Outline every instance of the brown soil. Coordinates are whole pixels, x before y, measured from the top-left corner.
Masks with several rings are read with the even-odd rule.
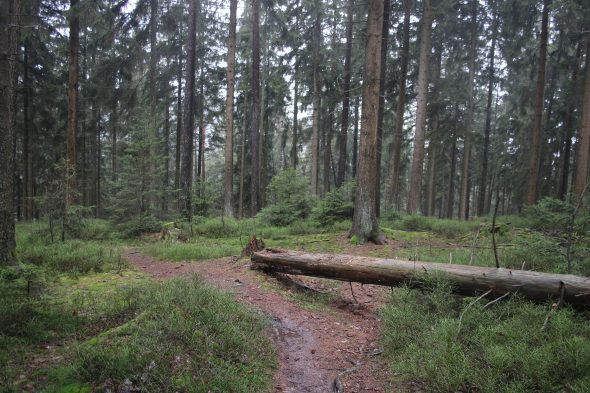
[[[126,257],[136,268],[149,274],[156,279],[160,279],[196,273],[205,280],[223,289],[235,293],[237,299],[266,313],[273,319],[273,339],[277,347],[279,364],[274,383],[274,392],[380,392],[388,390],[385,368],[378,341],[380,324],[376,310],[383,302],[387,289],[370,285],[352,284],[355,301],[348,283],[337,284],[335,300],[321,309],[304,308],[287,293],[296,289],[278,283],[276,279],[250,269],[249,263],[237,263],[231,258],[194,262],[174,263],[159,261],[136,250],[126,252]],[[310,288],[324,289],[325,280],[305,278],[295,278]]]

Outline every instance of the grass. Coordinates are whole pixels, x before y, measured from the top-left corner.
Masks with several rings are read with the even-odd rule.
[[[43,224],[17,225],[19,267],[0,270],[0,392],[16,392],[25,389],[53,392],[85,392],[108,389],[130,389],[134,386],[149,391],[172,391],[205,392],[209,390],[243,392],[268,390],[275,363],[274,353],[266,334],[268,322],[264,317],[246,310],[229,295],[225,295],[195,279],[170,281],[162,284],[153,283],[142,274],[128,270],[119,253],[124,243],[111,233],[110,224],[90,222],[99,239],[68,239],[64,242],[51,242]],[[227,252],[209,237],[207,247]],[[236,243],[228,248],[232,253],[240,247]]]
[[[70,370],[72,377],[93,386],[118,388],[127,385],[142,391],[188,392],[227,391],[238,392],[267,391],[275,363],[274,352],[265,333],[268,323],[264,318],[245,309],[230,296],[204,284],[196,278],[174,280],[159,284],[151,284],[140,289],[135,297],[138,302],[135,318],[78,345],[74,362]]]
[[[482,308],[488,302],[484,299],[471,307],[466,306],[475,299],[457,297],[450,294],[448,285],[439,282],[432,284],[431,289],[423,294],[419,291],[403,288],[393,292],[390,303],[383,310],[383,344],[392,375],[398,375],[397,379],[403,386],[403,381],[419,381],[425,391],[440,392],[461,391],[495,392],[564,391],[581,392],[590,390],[590,377],[587,372],[590,365],[590,326],[584,317],[567,308],[557,311],[552,318],[546,331],[540,331],[549,307],[540,306],[518,299],[497,303],[487,309]],[[464,315],[460,323],[459,316],[462,311]]]

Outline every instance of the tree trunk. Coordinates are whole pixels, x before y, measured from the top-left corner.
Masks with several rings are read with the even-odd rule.
[[[491,128],[491,118],[495,72],[495,67],[494,65],[498,23],[497,22],[497,14],[495,6],[495,0],[490,0],[490,4],[492,9],[493,18],[492,25],[492,37],[491,46],[489,54],[488,84],[487,101],[485,116],[484,137],[482,157],[482,167],[479,188],[480,189],[479,193],[477,215],[481,216],[487,212],[486,206],[486,193],[489,159],[489,152]]]
[[[590,41],[587,45],[586,58],[585,73],[584,96],[582,106],[582,118],[580,127],[579,140],[577,148],[576,169],[573,187],[573,193],[577,199],[582,198],[582,206],[585,206],[585,199],[583,194],[588,181],[588,171],[590,147]]]
[[[438,145],[431,140],[429,147],[429,165],[430,163],[429,172],[428,188],[427,207],[427,215],[433,217],[434,213],[436,189],[436,165]]]
[[[170,141],[169,143],[170,135],[170,104],[166,96],[165,103],[164,133],[163,141],[164,143],[164,173],[163,182],[162,205],[162,211],[167,213],[168,209],[168,193],[170,185]]]
[[[323,150],[324,154],[323,161],[323,192],[322,196],[325,196],[330,190],[330,181],[332,166],[331,168],[332,150],[332,143],[333,135],[334,119],[335,105],[328,108],[327,123],[324,127],[324,146]]]
[[[469,191],[469,172],[471,153],[471,145],[474,123],[474,93],[476,58],[477,30],[477,0],[471,0],[470,50],[469,53],[468,102],[467,124],[465,130],[463,156],[461,182],[461,187],[459,213],[459,219],[468,220],[468,215],[470,195]]]
[[[454,187],[454,183],[456,160],[456,137],[453,132],[452,139],[451,150],[449,175],[448,188],[447,201],[446,218],[450,219],[453,217],[454,203],[454,193],[455,195]]]
[[[258,197],[259,189],[259,151],[260,137],[259,133],[260,125],[260,37],[259,33],[260,19],[260,0],[252,0],[251,20],[252,38],[252,53],[251,76],[252,105],[250,131],[251,157],[251,186],[250,190],[251,216],[254,217],[259,211]]]
[[[399,184],[401,173],[401,147],[403,140],[403,133],[405,105],[407,76],[409,52],[410,27],[411,5],[411,0],[404,0],[404,15],[402,31],[403,37],[400,59],[400,68],[399,91],[396,112],[396,121],[393,139],[393,152],[392,167],[390,182],[390,189],[389,193],[390,197],[390,207],[399,206]]]
[[[179,211],[191,220],[191,192],[192,184],[193,148],[194,119],[195,89],[196,36],[196,18],[197,0],[191,0],[189,4],[189,19],[187,43],[187,63],[185,81],[185,100],[183,128],[180,148],[181,154]]]
[[[179,26],[179,51],[177,55],[177,99],[176,122],[176,134],[175,157],[175,190],[180,190],[180,166],[181,168],[180,159],[181,146],[182,124],[182,71],[182,45],[180,42],[182,41],[181,32],[182,28]]]
[[[375,210],[376,204],[375,174],[377,170],[378,120],[378,115],[381,67],[381,46],[384,8],[382,0],[369,0],[369,5],[367,33],[367,38],[365,48],[365,67],[363,79],[363,92],[360,149],[352,228],[350,234],[360,242],[372,241],[376,243],[381,243],[377,214]]]
[[[14,210],[14,180],[15,164],[13,152],[14,146],[16,110],[15,106],[16,92],[16,71],[18,44],[18,29],[20,9],[20,0],[3,1],[0,6],[0,155],[4,163],[0,169],[0,266],[13,265],[16,261],[16,253]]]
[[[549,0],[543,0],[542,24],[541,29],[539,52],[539,63],[537,71],[537,76],[535,100],[535,109],[532,129],[531,130],[531,146],[528,173],[528,178],[526,200],[527,205],[531,205],[535,204],[538,196],[538,181],[540,161],[541,143],[541,137],[543,110],[545,82],[545,75],[547,52],[548,30],[549,8]]]
[[[66,200],[67,205],[71,205],[77,203],[76,190],[77,192],[77,184],[75,172],[76,162],[76,147],[77,125],[78,116],[77,112],[78,98],[78,79],[79,21],[77,6],[79,0],[70,0],[69,18],[69,40],[68,63],[68,105],[67,128],[67,161],[68,173],[68,183],[67,185],[68,189]]]
[[[374,178],[375,198],[375,213],[378,219],[380,217],[381,197],[381,166],[382,146],[385,97],[385,84],[388,46],[390,19],[390,0],[383,0],[383,19],[380,60],[381,61],[380,70],[379,101],[377,127],[376,165],[376,170]]]
[[[321,35],[321,3],[317,0],[314,2],[315,20],[313,37],[313,99],[312,130],[311,153],[312,158],[311,169],[311,189],[313,194],[317,196],[319,189],[319,184],[318,180],[319,172],[319,132],[320,110],[320,57]]]
[[[243,115],[243,121],[241,137],[240,156],[239,192],[238,211],[238,218],[243,218],[243,202],[244,192],[245,170],[245,153],[246,137],[246,133],[248,129],[247,120],[247,116],[245,112]],[[245,94],[243,103],[243,107],[246,108],[248,107],[247,102],[247,97]]]
[[[114,183],[117,179],[117,145],[118,113],[118,92],[115,88],[114,96],[112,102],[112,110],[110,119],[111,137],[111,166],[112,168],[111,179]]]
[[[294,88],[293,111],[293,134],[291,150],[291,156],[293,170],[297,168],[298,160],[298,100],[299,96],[298,81],[298,59],[296,55],[295,60],[295,66],[293,80],[294,78]]]
[[[423,286],[428,276],[442,276],[450,282],[453,292],[463,295],[476,296],[491,289],[490,295],[499,296],[509,293],[516,293],[528,299],[543,303],[552,298],[556,299],[563,295],[564,301],[577,306],[586,307],[590,306],[590,278],[571,275],[546,273],[530,271],[480,267],[452,264],[435,263],[332,254],[314,254],[285,250],[268,250],[252,254],[252,261],[269,270],[290,274],[303,275],[387,286],[398,286],[403,284],[418,288]]]
[[[572,140],[572,136],[574,132],[574,112],[577,106],[577,85],[578,75],[582,50],[582,46],[580,43],[577,47],[575,60],[571,76],[572,87],[567,96],[567,107],[563,127],[565,131],[564,139],[562,143],[562,148],[560,152],[559,170],[558,177],[558,183],[557,187],[558,191],[558,196],[561,200],[565,200],[567,193],[570,168],[570,161]]]
[[[228,49],[227,72],[226,118],[225,149],[224,182],[224,203],[223,211],[225,216],[232,217],[234,216],[232,199],[233,195],[233,111],[234,95],[235,73],[236,34],[236,26],[237,0],[230,0],[230,11],[229,30]]]
[[[357,97],[355,101],[354,117],[353,138],[352,166],[352,178],[356,179],[358,160],[358,149],[359,129],[358,125],[359,121],[359,98]]]
[[[154,192],[156,191],[156,179],[157,145],[157,130],[158,126],[157,113],[157,84],[156,80],[158,59],[156,38],[157,36],[158,0],[150,0],[149,38],[150,52],[148,76],[149,112],[149,124],[148,128],[149,146],[149,153],[150,159],[148,181],[148,200],[147,204],[150,210],[155,206]]]
[[[428,84],[428,76],[429,60],[431,48],[431,38],[433,15],[433,11],[431,5],[431,0],[424,0],[424,9],[423,13],[419,65],[417,102],[416,117],[416,125],[412,160],[410,176],[410,184],[407,208],[407,213],[416,213],[420,205],[424,154],[425,129],[427,106]]]
[[[352,48],[353,22],[354,0],[347,0],[347,7],[346,41],[344,66],[342,101],[341,129],[338,138],[339,159],[336,180],[336,187],[341,187],[344,182],[346,171],[347,143],[349,123],[350,101],[351,71]]]
[[[32,92],[29,75],[29,59],[30,41],[26,39],[24,47],[23,82],[24,91],[23,96],[24,137],[23,144],[24,190],[24,216],[25,220],[29,221],[33,219],[33,213],[34,207],[33,200],[34,195],[33,158],[33,148],[32,150],[33,141],[30,105],[32,96]]]

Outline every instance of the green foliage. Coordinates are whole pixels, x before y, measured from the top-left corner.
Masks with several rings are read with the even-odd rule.
[[[406,288],[395,290],[389,305],[383,310],[384,332],[384,348],[391,363],[392,372],[400,374],[402,379],[422,382],[425,391],[440,392],[475,390],[481,392],[563,391],[569,385],[568,391],[587,391],[590,387],[590,380],[587,375],[590,358],[590,326],[587,320],[569,309],[558,310],[552,318],[546,331],[541,330],[548,308],[516,299],[497,303],[485,309],[486,299],[468,308],[473,299],[464,299],[451,295],[447,286],[438,284],[424,293]],[[463,311],[462,323],[458,318]]]
[[[298,175],[294,169],[288,169],[273,177],[267,189],[269,205],[260,212],[260,217],[263,222],[271,225],[282,226],[288,225],[300,219],[305,219],[310,215],[314,201],[310,195],[307,179]]]
[[[152,215],[148,214],[140,214],[135,217],[119,224],[117,227],[122,237],[129,238],[136,237],[145,234],[160,232],[162,229],[162,223]]]
[[[476,221],[463,221],[447,219],[439,219],[435,217],[431,217],[419,215],[408,215],[400,216],[395,213],[389,213],[383,221],[383,225],[388,225],[393,228],[408,231],[418,231],[431,232],[452,239],[461,237],[476,229],[480,222]]]
[[[203,182],[199,180],[194,182],[191,199],[192,204],[193,214],[206,217],[211,214],[216,203],[221,200],[221,196],[220,192],[221,188],[216,186],[212,181],[207,181]]]
[[[331,225],[335,222],[353,218],[354,206],[355,181],[349,181],[340,187],[326,194],[325,198],[321,200],[317,206],[312,210],[312,218],[322,226],[327,226]]]
[[[140,294],[139,309],[136,318],[79,346],[76,354],[75,371],[82,380],[97,386],[111,385],[114,391],[126,385],[137,390],[171,392],[177,391],[194,392],[221,391],[243,392],[262,391],[268,388],[274,359],[272,346],[264,333],[265,323],[260,317],[246,310],[229,295],[223,294],[196,279],[186,280],[176,280],[149,286]]]
[[[545,197],[536,204],[528,207],[525,214],[528,226],[532,229],[550,231],[554,230],[563,231],[568,223],[574,208],[571,204],[556,198]]]

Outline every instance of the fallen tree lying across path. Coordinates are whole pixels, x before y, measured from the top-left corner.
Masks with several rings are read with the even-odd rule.
[[[560,298],[563,302],[587,308],[590,304],[590,278],[571,275],[545,273],[530,271],[479,267],[473,266],[398,260],[334,254],[312,254],[287,250],[267,249],[268,250],[253,253],[251,259],[257,266],[267,270],[296,275],[303,275],[328,278],[346,281],[392,286],[403,284],[420,287],[423,274],[431,275],[442,274],[451,283],[455,293],[471,296],[490,290],[492,295],[499,296],[509,293],[517,293],[528,299],[540,302]]]

